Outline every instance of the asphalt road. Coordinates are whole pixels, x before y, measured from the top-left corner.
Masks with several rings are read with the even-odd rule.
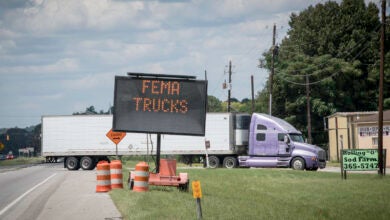
[[[69,171],[63,168],[62,164],[42,164],[19,169],[0,168],[0,219],[25,220],[67,219],[121,219],[121,216],[107,193],[96,193],[96,171]]]

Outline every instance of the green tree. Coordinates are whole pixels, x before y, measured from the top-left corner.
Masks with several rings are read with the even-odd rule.
[[[114,107],[113,106],[109,107],[109,108],[106,113],[104,110],[100,110],[99,113],[96,109],[95,111],[95,108],[92,104],[92,106],[85,108],[87,109],[83,112],[74,112],[73,115],[82,115],[99,114],[112,114],[113,112]]]
[[[97,111],[96,111],[94,106],[91,106],[87,108],[86,109],[85,113],[88,114],[98,114]]]
[[[208,98],[207,102],[208,102],[207,108],[207,112],[222,112],[223,110],[222,101],[219,100],[219,99],[214,96],[209,95]]]
[[[251,100],[247,98],[243,98],[245,99],[242,99],[241,103],[246,103],[251,102]]]
[[[327,142],[326,134],[323,130],[323,118],[337,111],[360,111],[375,110],[377,105],[377,95],[378,75],[377,66],[378,62],[379,34],[380,21],[378,16],[379,10],[373,3],[365,4],[364,0],[344,0],[340,4],[331,1],[308,8],[297,14],[293,13],[290,18],[290,29],[280,45],[276,59],[273,92],[273,114],[286,119],[301,130],[306,131],[306,77],[308,78],[310,87],[310,97],[313,135],[315,143],[323,143]],[[265,88],[257,97],[256,110],[265,111],[264,106],[268,106],[268,92]],[[266,67],[270,69],[271,52],[264,53],[266,61]],[[387,92],[384,97],[389,97]],[[261,109],[257,109],[260,105]]]
[[[31,142],[30,146],[35,148],[34,149],[36,154],[40,154],[41,152],[41,138],[42,124],[37,124],[34,129],[31,133],[30,135],[31,137]]]
[[[28,133],[25,129],[15,128],[10,128],[12,129],[8,129],[6,133],[2,135],[1,139],[3,139],[1,141],[5,146],[3,153],[6,154],[11,151],[14,155],[18,155],[18,150],[21,148],[27,147],[27,139]]]

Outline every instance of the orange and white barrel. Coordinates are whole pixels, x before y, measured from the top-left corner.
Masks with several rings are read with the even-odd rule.
[[[107,192],[111,190],[110,173],[110,166],[108,162],[106,161],[100,161],[97,165],[97,181],[96,192]]]
[[[144,192],[148,191],[149,185],[148,183],[149,179],[149,167],[147,163],[145,162],[139,162],[136,166],[135,170],[135,174],[134,181],[133,191],[140,192]]]
[[[114,189],[123,188],[123,183],[122,168],[122,164],[120,160],[112,160],[110,164],[110,172],[111,188]]]

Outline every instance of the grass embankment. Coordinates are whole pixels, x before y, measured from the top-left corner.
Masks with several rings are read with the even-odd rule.
[[[19,157],[14,159],[8,160],[1,160],[0,162],[0,166],[10,166],[15,165],[32,164],[36,164],[41,163],[46,160],[42,157]]]
[[[204,219],[387,219],[390,215],[390,176],[381,178],[377,175],[367,174],[348,174],[348,180],[342,180],[339,173],[296,171],[285,169],[178,169],[178,172],[188,172],[190,180],[200,180],[203,193],[203,197],[201,201]],[[127,190],[127,185],[124,189],[110,191],[111,197],[125,219],[196,219],[196,204],[191,192],[181,192],[172,187],[159,187],[151,186],[149,191],[145,193],[139,193]],[[127,179],[128,172],[124,168],[124,183]]]

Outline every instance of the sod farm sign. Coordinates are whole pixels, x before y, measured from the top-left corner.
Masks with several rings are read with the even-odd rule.
[[[379,169],[378,150],[379,149],[347,149],[345,150],[341,150],[342,161],[341,162],[341,167],[342,177],[346,179],[346,171],[368,171],[377,170]],[[386,160],[386,152],[384,149],[384,155],[383,153],[384,159],[384,163]]]

